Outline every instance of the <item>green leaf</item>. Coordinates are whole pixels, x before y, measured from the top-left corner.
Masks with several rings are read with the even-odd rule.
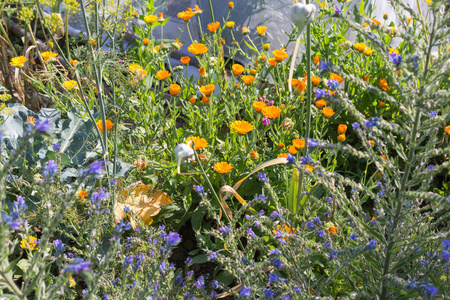
[[[359,8],[360,15],[361,14],[366,17],[367,17],[367,16],[365,12],[365,4],[364,0],[361,0]]]
[[[208,262],[208,255],[206,254],[200,254],[198,255],[193,257],[191,264],[202,264]]]
[[[17,264],[18,267],[25,273],[29,267],[30,265],[27,259],[21,259]]]

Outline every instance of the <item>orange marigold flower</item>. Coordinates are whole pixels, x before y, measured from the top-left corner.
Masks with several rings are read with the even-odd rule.
[[[197,100],[197,97],[195,96],[193,96],[189,98],[189,102],[192,104],[195,104]]]
[[[174,96],[178,95],[181,89],[180,85],[176,84],[171,84],[169,87],[169,91],[170,95]]]
[[[309,164],[305,164],[304,166],[306,170],[310,171],[308,172],[313,172],[314,168],[310,165]]]
[[[322,111],[323,115],[327,118],[333,116],[334,114],[334,112],[332,108],[323,107]]]
[[[412,18],[407,18],[408,25],[409,24],[411,24]]]
[[[206,96],[210,96],[214,91],[215,87],[213,84],[210,84],[203,86],[199,88],[200,93],[201,93]]]
[[[200,9],[198,5],[195,5],[194,8],[194,13],[199,14],[200,14],[204,11]]]
[[[296,87],[299,81],[297,79],[293,78],[291,81],[291,87]],[[288,83],[289,85],[289,80],[287,81]]]
[[[287,153],[282,153],[278,155],[277,158],[287,158]]]
[[[229,2],[228,4],[228,8],[231,9],[235,8],[234,7],[234,3],[233,2]]]
[[[380,26],[382,23],[379,21],[375,19],[370,19],[370,21],[371,21],[376,25]]]
[[[356,43],[355,45],[354,43],[354,48],[359,51],[361,52],[365,52],[363,51],[368,47],[364,44],[362,43]]]
[[[149,15],[144,17],[144,21],[150,24],[152,24],[159,18],[155,15]]]
[[[245,134],[249,132],[255,128],[248,122],[246,121],[233,121],[235,122],[231,123],[230,127],[234,130],[239,134]]]
[[[171,44],[172,47],[178,50],[180,50],[183,45],[180,41],[179,43],[179,39],[177,37],[176,40],[173,42]]]
[[[193,16],[195,16],[195,12],[193,12],[191,8],[188,8],[186,11],[180,12],[177,15],[177,17],[182,19],[186,22],[190,22],[189,21]]]
[[[210,101],[208,97],[204,96],[203,95],[201,102],[202,100],[202,103],[206,105],[207,103],[208,105]]]
[[[338,140],[339,141],[344,142],[346,138],[345,134],[339,134],[337,138]]]
[[[285,146],[285,144],[281,142],[279,142],[278,145],[279,148],[284,148]]]
[[[304,81],[300,80],[300,82],[299,80],[296,87],[296,91],[300,93],[303,93],[304,92],[306,87],[306,83]]]
[[[195,150],[201,150],[209,145],[208,144],[206,140],[207,139],[201,138],[198,136],[190,136],[185,140],[185,144],[188,144],[192,149],[192,145],[194,144]],[[188,143],[191,141],[193,141],[193,143]]]
[[[347,125],[343,124],[339,124],[338,127],[338,133],[340,134],[342,134],[346,133],[347,129]]]
[[[364,81],[368,82],[369,80],[369,75],[366,75],[362,78],[364,78]]]
[[[338,81],[340,83],[344,82],[343,81],[343,78],[340,76],[334,73],[333,72],[330,76],[330,80],[331,79]]]
[[[445,127],[445,132],[450,135],[450,125],[448,126]]]
[[[296,149],[300,149],[299,150],[304,148],[305,146],[305,141],[302,139],[294,139],[293,141],[292,139],[293,147],[294,145]]]
[[[27,116],[26,122],[28,122],[32,124],[33,125],[35,125],[36,121],[36,119],[32,116]]]
[[[389,91],[390,89],[390,88],[387,83],[387,80],[382,78],[380,78],[379,81],[378,86],[379,84],[380,88],[386,91]]]
[[[146,168],[147,166],[147,162],[143,160],[141,159],[143,158],[139,158],[132,164],[135,166],[137,166],[137,168],[142,170]]]
[[[249,28],[247,27],[242,27],[242,33],[244,36],[249,34],[250,32]]]
[[[160,80],[164,80],[170,76],[172,74],[169,71],[165,70],[161,70],[156,73],[156,77]]]
[[[323,99],[319,100],[315,102],[316,107],[320,108],[324,107],[327,103],[327,101]]]
[[[367,56],[370,56],[373,52],[375,50],[373,50],[368,47],[368,48],[364,50],[363,54]]]
[[[68,62],[73,66],[75,66],[79,63],[78,60],[74,59],[72,59]]]
[[[194,55],[198,55],[205,54],[208,50],[208,49],[204,44],[198,43],[193,43],[195,44],[191,44],[188,48],[188,51],[194,54]]]
[[[379,106],[381,107],[385,107],[386,104],[384,103],[386,102],[380,101],[379,102]]]
[[[327,222],[326,225],[328,233],[332,235],[333,236],[335,236],[338,232],[338,227],[331,222]]]
[[[283,48],[276,50],[272,51],[272,53],[274,56],[277,62],[281,62],[282,61],[288,57],[288,55],[283,46]]]
[[[270,66],[275,67],[277,63],[277,60],[274,58],[270,58],[269,57],[268,62]]]
[[[219,173],[224,174],[229,173],[233,168],[234,167],[230,164],[226,162],[219,162],[214,165],[214,170]]]
[[[214,31],[215,33],[220,26],[220,23],[218,22],[214,22],[216,23],[209,23],[207,26],[208,30],[213,33]]]
[[[206,77],[206,70],[202,67],[200,67],[199,70],[199,76],[202,77]]]
[[[312,84],[315,86],[319,85],[321,80],[320,79],[319,77],[312,77],[311,80]]]
[[[228,21],[227,23],[226,21],[226,26],[229,28],[233,28],[235,24],[236,23],[232,21]]]
[[[190,61],[190,57],[188,56],[183,56],[185,57],[181,57],[180,60],[182,63],[182,64],[187,65],[188,65]]]
[[[251,75],[246,75],[242,76],[242,78],[243,82],[247,85],[249,85],[254,81],[255,77]]]
[[[87,191],[83,190],[78,190],[75,194],[75,195],[78,200],[82,200],[82,201],[86,200],[87,195],[88,195]]]
[[[261,111],[265,106],[266,108],[266,103],[262,101],[257,101],[253,103],[253,107],[257,112],[261,112]]]
[[[314,56],[313,59],[314,62],[317,66],[320,62],[320,58],[318,56]]]
[[[297,152],[296,147],[294,145],[290,145],[288,148],[288,152],[292,155],[295,155]]]
[[[259,26],[255,29],[257,29],[258,35],[262,37],[265,36],[267,28],[267,26]]]
[[[253,69],[251,69],[250,72],[251,75],[255,76],[257,74],[257,70]]]
[[[241,74],[242,74],[245,69],[242,65],[238,64],[233,64],[232,67],[233,74],[237,76]]]
[[[267,106],[263,108],[262,108],[261,112],[262,110],[263,115],[271,119],[279,117],[281,113],[281,109],[275,106]]]
[[[379,172],[377,172],[376,175],[379,179],[380,178],[382,177],[382,174]]]
[[[372,140],[369,140],[371,146],[373,147],[375,144],[376,143]]]
[[[113,126],[115,124],[110,121],[110,120],[106,120],[106,129],[107,133]],[[96,123],[100,131],[103,133],[103,124],[102,120],[98,120]]]
[[[253,159],[257,159],[259,157],[258,153],[254,150],[253,149],[250,153],[251,158]]]
[[[146,39],[143,39],[143,43],[144,45],[148,45],[150,42],[148,38],[144,38]]]
[[[160,22],[164,22],[165,20],[165,19],[162,12],[161,11],[158,15],[158,17],[157,21]]]

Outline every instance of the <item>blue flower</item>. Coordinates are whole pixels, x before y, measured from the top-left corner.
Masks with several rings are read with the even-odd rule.
[[[301,293],[301,288],[297,286],[294,286],[294,291],[297,293]]]
[[[328,62],[328,63],[321,60],[320,59],[319,69],[323,71],[325,71],[331,68],[334,65],[330,62]]]
[[[45,179],[44,182],[50,181],[48,182],[53,182],[53,178],[52,177],[57,173],[58,167],[58,166],[54,160],[49,160],[45,166],[43,168],[42,174]]]
[[[357,239],[356,234],[350,234],[349,237],[351,239],[354,241],[358,240]]]
[[[46,118],[45,120],[41,118],[39,118],[36,122],[34,127],[36,131],[41,132],[47,132],[50,128],[49,118]]]
[[[180,240],[180,236],[177,232],[173,232],[171,230],[165,239],[166,245],[166,246],[171,247],[175,246],[181,239]]]
[[[338,16],[342,15],[342,11],[337,4],[336,6],[335,4],[335,14],[332,16]]]
[[[324,247],[329,247],[327,248],[331,247],[331,243],[332,242],[328,241],[324,244]]]
[[[375,249],[375,240],[370,240],[372,241],[368,241],[370,242],[366,244],[365,249],[368,250]]]
[[[332,250],[330,250],[329,254],[329,258],[332,259],[336,258],[338,254],[336,251]]]
[[[437,112],[432,110],[432,112],[431,110],[428,114],[432,117],[436,117],[437,116]]]
[[[318,99],[324,97],[326,93],[325,89],[323,89],[315,88],[314,91],[315,97]]]
[[[128,255],[130,256],[126,256],[124,260],[123,266],[124,268],[130,265],[132,266],[133,265],[134,257],[133,255]]]
[[[19,230],[21,229],[22,221],[21,221],[17,218],[16,218],[4,213],[1,213],[1,219],[14,230]]]
[[[450,247],[450,240],[444,239],[442,242],[442,246],[443,244],[444,249],[449,249]]]
[[[209,255],[209,260],[216,260],[218,257],[216,252],[211,252]]]
[[[275,296],[276,292],[275,292],[270,288],[269,288],[265,290],[264,295],[265,293],[265,298],[270,299],[274,296]]]
[[[312,156],[308,155],[304,157],[301,157],[301,164],[309,164],[311,165],[315,163],[315,161],[310,157]]]
[[[63,268],[62,273],[72,272],[77,274],[83,271],[85,271],[89,270],[89,267],[91,263],[83,260],[82,258],[75,258],[72,262],[68,264]]]
[[[54,143],[56,144],[53,144],[53,147],[54,151],[58,152],[59,150],[60,152],[60,148],[61,148],[59,144],[58,143]]]
[[[320,224],[321,222],[319,217],[313,217],[312,219],[314,223],[316,223]]]
[[[84,176],[91,174],[94,174],[94,178],[100,178],[101,176],[104,172],[104,167],[103,165],[104,161],[101,161],[95,160],[84,173]]]
[[[255,238],[256,236],[256,235],[251,228],[248,228],[247,231],[248,236],[251,238]]]
[[[268,179],[265,173],[261,172],[258,174],[258,179],[263,182],[268,182]]]
[[[270,218],[274,219],[276,218],[280,218],[281,216],[279,212],[275,210],[276,211],[274,211],[270,214]]]
[[[296,162],[296,160],[294,156],[289,153],[287,155],[287,162],[290,164],[295,164]]]
[[[58,239],[57,239],[53,241],[53,244],[57,252],[53,255],[56,257],[57,257],[61,254],[64,253],[65,249],[65,247],[63,245],[62,241]]]
[[[360,128],[360,124],[356,122],[352,123],[352,128],[356,130],[358,130]]]
[[[281,300],[291,300],[291,297],[286,295],[287,296],[282,296]]]
[[[308,138],[307,141],[307,145],[309,148],[313,148],[321,146],[320,145],[320,140],[316,139]]]
[[[198,185],[194,187],[194,189],[201,197],[206,196],[206,194],[203,186],[199,185]]]
[[[280,259],[276,258],[271,258],[271,262],[275,268],[280,269],[282,268],[282,261]]]
[[[316,234],[319,236],[317,237],[324,238],[324,232],[322,230],[318,230],[317,232],[316,230]]]
[[[200,289],[204,289],[205,287],[205,285],[204,276],[199,276],[197,280],[194,284],[196,287]]]
[[[394,52],[393,52],[389,55],[389,59],[394,65],[399,66],[399,65],[402,61],[403,60],[402,56],[401,56]]]
[[[103,199],[107,199],[111,196],[110,195],[106,190],[106,188],[100,188],[99,190],[93,193],[90,200],[91,204],[92,205],[96,207],[96,209],[99,209],[100,207],[100,203]]]
[[[129,222],[125,222],[124,219],[121,219],[120,223],[114,227],[113,232],[114,230],[115,235],[117,235],[125,231],[127,231],[131,229],[131,224]]]
[[[427,284],[429,285],[425,288],[427,293],[433,296],[433,295],[438,291],[440,290],[432,285],[434,284]]]
[[[250,287],[247,287],[243,286],[240,291],[239,294],[240,297],[246,297],[251,295],[251,291]]]
[[[443,258],[445,261],[450,260],[450,253],[447,251],[444,250],[440,253],[442,253]]]
[[[276,249],[270,249],[269,251],[269,255],[280,255],[281,253],[281,251],[279,249],[275,248]]]
[[[230,227],[226,226],[223,226],[219,228],[219,231],[224,234],[227,235],[231,234],[232,233],[232,229]]]
[[[269,276],[269,282],[274,282],[278,281],[279,278],[278,277],[275,273],[270,273]]]
[[[329,79],[327,82],[327,85],[332,88],[335,88],[339,86],[339,82],[337,80],[333,79]]]

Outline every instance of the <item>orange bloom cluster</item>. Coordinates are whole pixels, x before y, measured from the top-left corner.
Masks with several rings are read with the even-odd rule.
[[[246,121],[233,121],[235,122],[231,123],[230,127],[234,130],[239,134],[245,134],[249,132],[254,129],[253,125]]]
[[[190,136],[192,137],[188,137],[185,141],[185,144],[188,144],[192,149],[192,143],[189,143],[189,141],[193,141],[195,149],[196,150],[200,150],[208,146],[206,139],[198,137],[199,136]]]
[[[160,80],[164,80],[170,76],[172,74],[169,71],[165,70],[161,70],[156,73],[156,77]]]
[[[382,78],[380,78],[378,84],[380,88],[386,91],[389,91],[390,89],[390,88],[387,83],[387,80]]]
[[[266,103],[262,101],[257,101],[253,103],[253,107],[257,112],[261,112],[261,111],[265,106],[266,108]]]
[[[272,51],[273,56],[274,54],[275,59],[277,62],[281,62],[282,61],[288,57],[288,55],[283,46],[283,48],[276,50]]]
[[[325,117],[327,118],[333,116],[334,114],[334,110],[331,108],[323,107],[322,112],[324,116]]]
[[[170,95],[174,96],[178,95],[181,89],[180,85],[176,84],[171,84],[169,87],[169,91]]]
[[[200,93],[201,93],[206,96],[210,96],[214,91],[215,87],[213,84],[210,84],[203,86],[199,88]]]
[[[229,173],[234,167],[230,164],[226,162],[219,162],[215,164],[213,169],[217,172],[223,174]]]
[[[212,33],[218,31],[216,30],[220,27],[220,23],[218,22],[214,22],[216,23],[209,23],[207,26],[208,30]]]
[[[106,120],[106,130],[107,132],[113,127],[114,123],[113,124],[110,120]],[[103,124],[102,120],[100,120],[96,122],[97,125],[100,131],[103,133]]]
[[[233,64],[232,67],[233,74],[237,76],[242,74],[243,73],[245,69],[242,65],[238,64]]]
[[[191,44],[188,48],[188,51],[194,54],[194,55],[198,55],[205,54],[208,50],[208,49],[204,44],[198,43],[193,43],[195,44]]]
[[[346,134],[347,129],[347,125],[343,124],[339,124],[341,125],[338,125],[338,138],[337,136],[338,141],[344,142],[346,139],[345,132]]]
[[[186,22],[190,22],[189,21],[194,15],[195,17],[195,12],[190,8],[187,9],[187,10],[183,12],[179,12],[177,15],[178,18],[182,19]]]
[[[279,117],[281,113],[281,109],[275,106],[267,106],[263,108],[262,107],[261,113],[262,111],[263,115],[271,119]]]
[[[180,60],[182,63],[182,64],[187,65],[188,65],[190,61],[190,57],[188,56],[183,56],[185,57],[181,57]]]
[[[242,78],[243,82],[247,85],[249,85],[254,81],[255,77],[251,75],[246,75],[242,76]]]

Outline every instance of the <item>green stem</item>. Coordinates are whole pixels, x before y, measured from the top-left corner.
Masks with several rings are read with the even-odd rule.
[[[213,11],[212,4],[211,0],[208,0],[209,3],[211,18],[213,24],[215,21],[214,15]]]
[[[68,12],[66,9],[65,22],[65,40],[67,55],[67,56],[70,61],[71,56],[70,55],[69,41],[68,30],[69,29],[68,24]]]
[[[0,274],[8,285],[11,288],[15,295],[16,295],[21,299],[26,299],[19,288],[17,286],[8,274],[7,275],[1,267],[0,268]]]

